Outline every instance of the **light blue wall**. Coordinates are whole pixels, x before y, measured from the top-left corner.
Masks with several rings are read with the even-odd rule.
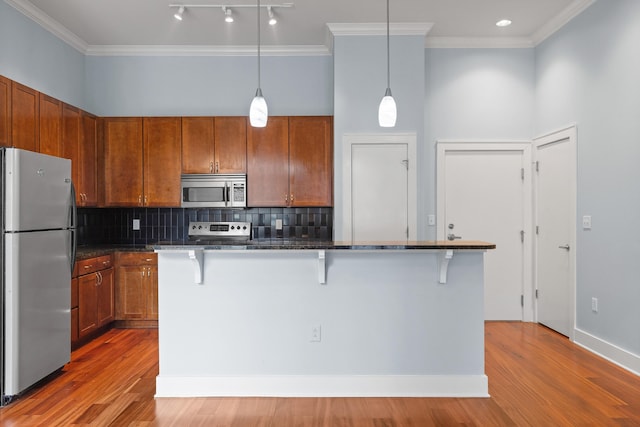
[[[424,211],[431,214],[436,213],[436,141],[441,140],[460,140],[469,141],[486,140],[495,141],[531,139],[534,127],[535,63],[535,49],[426,49],[426,88],[425,109],[427,128],[427,139],[422,166],[426,173],[421,184],[427,191]],[[428,227],[428,238],[435,239],[436,227]]]
[[[100,116],[235,115],[248,115],[249,106],[257,88],[257,61],[255,56],[225,57],[136,57],[90,56],[86,58],[87,80],[90,84],[87,90],[87,101],[93,111]],[[269,115],[331,115],[333,111],[333,60],[331,56],[298,56],[290,57],[273,56],[262,58],[261,86],[269,108]]]
[[[334,199],[336,208],[334,212],[334,235],[340,240],[343,230],[342,200],[343,196],[342,152],[343,148],[342,138],[345,133],[416,133],[418,157],[422,157],[425,144],[425,131],[424,101],[425,93],[424,68],[424,36],[392,36],[390,43],[391,87],[398,111],[398,118],[395,128],[381,128],[378,123],[378,107],[387,86],[386,38],[382,36],[335,36],[334,41],[334,160]],[[418,208],[418,236],[424,238],[426,218],[424,212]],[[418,205],[423,207],[426,187],[419,185]],[[418,165],[418,179],[422,180],[423,170],[422,165]]]
[[[84,77],[84,56],[79,52],[45,30],[4,2],[0,0],[0,74],[13,80],[40,91],[77,107],[86,108],[84,93],[85,84]]]
[[[577,216],[592,215],[593,227],[590,231],[577,230],[577,328],[640,356],[640,285],[637,265],[640,258],[640,230],[637,225],[640,208],[640,53],[640,3],[636,0],[608,0],[597,2],[537,48],[536,87],[536,134],[544,134],[573,123],[578,125],[578,173]],[[598,297],[598,314],[591,311],[591,297]]]

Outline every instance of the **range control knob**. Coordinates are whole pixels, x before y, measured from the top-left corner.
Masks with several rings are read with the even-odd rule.
[[[243,230],[246,230],[248,228],[245,226],[243,226]]]

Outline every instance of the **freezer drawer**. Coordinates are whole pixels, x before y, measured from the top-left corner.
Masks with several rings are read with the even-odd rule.
[[[16,395],[43,378],[65,365],[70,359],[70,321],[71,278],[69,253],[71,242],[71,230],[51,230],[45,231],[5,234],[5,266],[6,270],[4,300],[5,311],[4,322],[5,344],[4,373],[4,395],[10,396]]]

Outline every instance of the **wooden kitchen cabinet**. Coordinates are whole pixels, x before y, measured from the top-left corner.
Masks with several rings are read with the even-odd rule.
[[[248,127],[247,138],[247,171],[248,205],[252,207],[311,206],[332,206],[333,168],[333,129],[331,116],[314,116],[312,117],[270,117],[267,126],[263,128]]]
[[[246,173],[246,117],[182,117],[182,173],[188,174],[195,173],[214,173],[229,174]]]
[[[82,338],[115,320],[114,273],[112,255],[107,255],[99,257],[78,261],[78,338]]]
[[[180,119],[173,117],[161,118],[104,118],[104,181],[104,206],[143,206],[180,207],[180,171],[181,167],[180,144]]]
[[[181,157],[181,120],[177,117],[144,117],[143,124],[144,145],[143,147],[144,169],[143,190],[144,188],[143,206],[170,207],[179,207],[181,203],[180,193]]]
[[[80,139],[78,169],[78,186],[77,190],[80,206],[98,206],[98,201],[97,152],[97,134],[97,117],[85,112],[81,112],[80,129]]]
[[[10,147],[11,145],[11,80],[0,75],[0,147]]]
[[[38,93],[39,110],[38,121],[39,142],[38,151],[44,154],[55,156],[62,156],[62,102],[44,94]]]
[[[79,175],[80,159],[80,146],[81,142],[80,129],[80,110],[67,104],[63,104],[62,109],[62,157],[66,158],[71,160],[72,172],[72,180],[74,184],[76,192],[76,201],[79,206],[81,203],[81,198],[79,189],[80,179]]]
[[[158,318],[158,279],[157,254],[148,252],[117,252],[116,257],[116,319],[122,326],[156,326]]]
[[[108,207],[113,206],[141,206],[143,191],[143,148],[142,144],[143,126],[142,118],[104,118],[104,127],[104,205]]]
[[[39,128],[38,123],[39,111],[38,92],[30,88],[13,81],[11,84],[12,91],[11,98],[11,141],[13,147],[37,152],[39,147]]]

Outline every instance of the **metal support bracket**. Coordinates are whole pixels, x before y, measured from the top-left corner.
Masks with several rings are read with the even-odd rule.
[[[318,253],[318,278],[319,284],[326,284],[326,264],[325,251],[323,250],[319,250]]]
[[[446,284],[447,282],[448,266],[450,261],[453,257],[453,250],[447,250],[442,253],[440,261],[440,268],[439,272],[440,276],[439,279],[439,283]]]
[[[188,253],[189,258],[191,259],[194,265],[194,282],[197,284],[203,284],[203,266],[204,250],[200,249],[195,250],[189,250]]]

